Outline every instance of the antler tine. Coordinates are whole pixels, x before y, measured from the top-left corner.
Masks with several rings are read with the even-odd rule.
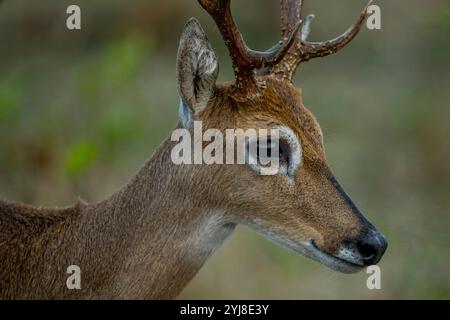
[[[367,9],[373,2],[373,0],[369,0],[362,12],[357,22],[341,35],[336,38],[335,39],[323,42],[310,42],[297,37],[296,41],[284,58],[281,63],[273,68],[272,73],[284,80],[292,81],[295,72],[299,64],[310,59],[318,57],[323,57],[336,52],[347,45],[358,33],[368,14]],[[298,6],[298,12],[301,12],[302,0],[281,0],[283,7],[288,7],[294,10],[293,6]],[[293,17],[287,18],[285,12],[282,12],[282,16],[283,24],[285,25],[287,20],[291,26]]]
[[[324,42],[312,42],[304,41],[303,44],[307,49],[300,62],[306,61],[312,58],[318,57],[322,57],[335,52],[342,48],[350,42],[358,33],[368,14],[367,9],[372,4],[373,0],[369,0],[362,12],[357,22],[352,26],[345,32],[340,36],[332,40]]]
[[[291,31],[294,26],[301,22],[301,15],[303,4],[303,0],[280,0],[281,11],[282,33],[283,37],[287,36]]]
[[[263,52],[252,50],[248,48],[232,17],[231,8],[231,0],[197,0],[200,4],[211,16],[217,25],[228,48],[233,64],[234,71],[236,76],[236,87],[245,95],[255,89],[257,85],[254,76],[254,71],[263,68],[270,68],[282,61],[282,60],[295,40],[300,29],[300,22],[296,23],[291,30],[284,35],[282,41],[267,51]]]

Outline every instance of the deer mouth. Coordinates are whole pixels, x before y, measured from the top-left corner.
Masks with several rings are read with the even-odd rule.
[[[347,244],[344,243],[340,246],[338,255],[334,255],[323,250],[317,245],[313,239],[294,239],[285,234],[276,233],[266,227],[262,224],[254,222],[246,224],[256,230],[270,240],[293,251],[318,262],[336,271],[344,273],[355,273],[360,271],[368,265],[365,265],[362,257],[359,252]]]
[[[365,266],[362,262],[358,261],[359,259],[350,255],[345,254],[346,250],[345,248],[340,249],[339,256],[333,255],[319,248],[313,240],[307,241],[305,246],[311,258],[332,269],[340,272],[347,273],[355,273],[361,271]],[[344,256],[349,257],[344,259]]]

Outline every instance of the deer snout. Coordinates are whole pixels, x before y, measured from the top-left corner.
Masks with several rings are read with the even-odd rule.
[[[355,245],[357,249],[361,256],[362,261],[365,266],[374,265],[378,263],[382,257],[387,248],[387,242],[385,238],[382,234],[377,231],[370,230],[372,231],[363,235],[356,240],[355,241]]]

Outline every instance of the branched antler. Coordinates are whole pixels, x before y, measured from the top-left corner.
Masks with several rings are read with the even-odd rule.
[[[301,36],[296,38],[293,44],[281,62],[273,67],[272,73],[280,79],[284,80],[291,81],[298,66],[301,63],[317,57],[323,57],[336,52],[345,46],[356,36],[367,16],[367,10],[374,0],[369,0],[361,14],[357,22],[344,33],[335,39],[323,42],[310,42],[306,40],[309,30],[309,25],[313,17],[311,15],[306,18],[302,28]],[[303,4],[303,0],[281,0],[281,17],[283,28],[283,36],[291,30],[301,20],[301,16]]]
[[[200,4],[213,18],[219,29],[230,53],[236,78],[236,87],[238,94],[244,97],[250,96],[257,92],[258,84],[255,77],[255,71],[260,75],[271,74],[282,80],[291,82],[298,65],[313,58],[322,57],[336,52],[345,46],[356,36],[367,16],[367,10],[374,0],[369,0],[356,23],[340,36],[332,40],[321,42],[312,42],[306,41],[310,31],[310,25],[315,15],[309,15],[302,21],[301,16],[303,4],[303,0],[280,0],[281,7],[282,39],[277,45],[265,52],[254,51],[248,48],[232,17],[231,8],[231,0],[197,0]]]
[[[201,6],[211,15],[218,27],[227,46],[231,56],[236,79],[236,87],[241,95],[245,96],[254,93],[257,85],[254,75],[255,71],[262,68],[271,68],[280,63],[294,42],[296,38],[301,25],[301,21],[294,22],[289,32],[284,34],[282,39],[278,44],[267,51],[263,52],[255,51],[248,48],[233,19],[230,5],[232,0],[198,0]]]

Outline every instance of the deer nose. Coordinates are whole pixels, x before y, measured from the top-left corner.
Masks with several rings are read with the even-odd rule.
[[[380,260],[386,250],[387,246],[387,242],[384,236],[378,232],[374,231],[369,234],[370,235],[366,235],[358,241],[356,245],[358,250],[361,255],[364,265],[368,266],[377,264]]]

